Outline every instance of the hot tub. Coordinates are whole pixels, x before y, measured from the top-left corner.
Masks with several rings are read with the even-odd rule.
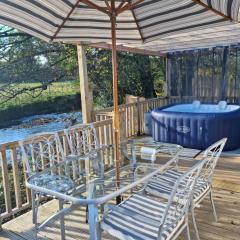
[[[198,106],[191,104],[179,104],[175,105],[171,105],[152,110],[152,118],[153,128],[152,133],[154,140],[161,142],[173,143],[181,145],[189,148],[204,149],[221,138],[227,137],[228,139],[224,149],[227,150],[232,150],[240,147],[240,105],[228,105],[224,107],[214,104],[202,104]]]

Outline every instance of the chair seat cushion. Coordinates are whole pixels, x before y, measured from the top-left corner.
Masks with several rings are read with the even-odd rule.
[[[114,210],[111,210],[103,220],[101,225],[102,229],[114,236],[120,239],[129,240],[158,240],[158,233],[167,204],[166,202],[160,202],[150,198],[149,196],[144,196],[139,194],[135,194],[121,204],[117,206]],[[169,239],[175,233],[177,228],[184,222],[184,218],[177,213],[175,215],[175,210],[174,206],[170,207],[170,212],[173,214],[168,214],[168,216],[163,227],[163,231],[161,239],[165,240]]]
[[[158,197],[169,198],[170,195],[173,187],[175,183],[178,179],[184,172],[179,171],[175,169],[170,169],[166,171],[167,172],[157,174],[149,181],[145,189],[147,192],[153,195]],[[195,186],[194,195],[194,202],[196,202],[210,189],[209,185],[206,181],[201,178],[199,178]]]

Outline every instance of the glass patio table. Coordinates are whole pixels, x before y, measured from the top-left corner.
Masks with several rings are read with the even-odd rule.
[[[134,164],[130,162],[120,167],[120,181],[116,181],[115,171],[114,166],[106,171],[98,173],[92,173],[91,178],[84,176],[79,169],[79,166],[87,160],[85,159],[70,158],[40,172],[36,173],[27,179],[26,186],[31,189],[31,190],[55,197],[62,201],[66,201],[71,203],[74,205],[83,205],[88,206],[88,219],[90,235],[90,240],[96,240],[101,239],[101,235],[99,219],[99,213],[105,203],[115,199],[124,194],[142,189],[149,179],[159,172],[163,172],[177,161],[173,158],[163,165],[135,162]],[[94,161],[90,156],[88,161]]]
[[[157,161],[156,160],[156,156],[159,154],[167,156],[168,159],[179,156],[179,154],[183,149],[183,147],[177,144],[167,143],[158,142],[154,141],[152,137],[144,136],[146,137],[141,137],[132,139],[128,139],[128,140],[122,143],[121,147],[123,152],[124,152],[125,156],[128,156],[133,164],[137,163],[142,157],[142,160],[149,160],[153,162]],[[141,152],[141,151],[142,146],[145,150],[148,149],[153,151],[147,153]],[[129,155],[128,144],[130,147],[130,153]],[[151,154],[155,155],[154,158]]]

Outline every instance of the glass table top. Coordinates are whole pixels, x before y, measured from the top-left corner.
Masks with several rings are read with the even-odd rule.
[[[64,195],[66,200],[68,199],[70,200],[75,199],[75,201],[81,200],[96,199],[110,195],[116,191],[127,190],[126,187],[130,190],[131,188],[139,189],[143,186],[146,181],[157,173],[162,169],[164,169],[164,166],[158,165],[152,165],[141,163],[134,166],[131,165],[127,165],[120,168],[120,181],[116,181],[115,169],[108,170],[101,176],[93,176],[89,179],[85,176],[73,179],[75,178],[71,175],[68,176],[64,175],[59,175],[50,170],[46,170],[40,173],[37,173],[29,178],[27,181],[27,186],[36,191],[38,191],[55,196]]]
[[[27,180],[26,185],[33,190],[70,201],[81,204],[100,204],[114,198],[127,191],[141,189],[148,180],[160,171],[164,171],[176,162],[174,158],[163,164],[155,164],[147,162],[132,162],[131,159],[124,159],[124,154],[122,154],[122,165],[120,169],[120,181],[116,181],[116,173],[114,165],[110,166],[106,169],[101,162],[104,158],[105,148],[102,153],[97,153],[88,159],[79,159],[75,157],[68,159],[40,172],[32,174]],[[86,167],[91,170],[86,171]]]
[[[154,141],[152,137],[140,137],[136,139],[129,139],[127,142],[133,145],[135,148],[140,147],[147,147],[156,149],[158,152],[163,153],[170,154],[171,156],[175,155],[180,152],[183,148],[183,147],[177,144],[167,143],[165,143]]]

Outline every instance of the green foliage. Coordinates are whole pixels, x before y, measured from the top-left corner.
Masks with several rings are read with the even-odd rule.
[[[118,91],[119,103],[123,103],[125,98],[125,94],[129,94],[146,97],[147,98],[155,97],[157,91],[162,93],[163,89],[163,85],[165,74],[165,65],[163,59],[159,58],[140,55],[132,54],[130,53],[118,52]],[[103,107],[112,106],[113,102],[112,101],[112,80],[111,51],[107,50],[99,50],[88,48],[87,51],[88,66],[88,70],[89,78],[93,85],[93,93],[95,104]]]
[[[150,58],[151,64],[151,69],[154,86],[154,89],[156,93],[156,95],[161,96],[163,96],[164,92],[164,86],[166,83],[165,79],[166,75],[166,63],[165,59],[156,57],[152,57]]]
[[[4,27],[0,28],[0,108],[5,109],[13,106],[45,100],[49,88],[53,98],[55,94],[54,88],[58,86],[52,83],[59,82],[70,81],[74,86],[79,81],[76,46],[57,43],[46,43],[38,39],[25,34],[20,33],[16,30]],[[125,98],[125,94],[129,94],[141,96],[149,98],[154,97],[158,94],[162,94],[165,73],[164,62],[161,58],[145,56],[122,52],[118,52],[118,75],[119,103],[123,103]],[[102,49],[88,48],[87,53],[88,71],[89,77],[93,90],[94,102],[96,106],[102,107],[111,106],[113,102],[112,91],[112,62],[111,51]],[[69,95],[62,92],[61,96]],[[63,92],[67,91],[64,88]],[[75,90],[72,91],[76,94]],[[77,90],[79,94],[78,86]]]

